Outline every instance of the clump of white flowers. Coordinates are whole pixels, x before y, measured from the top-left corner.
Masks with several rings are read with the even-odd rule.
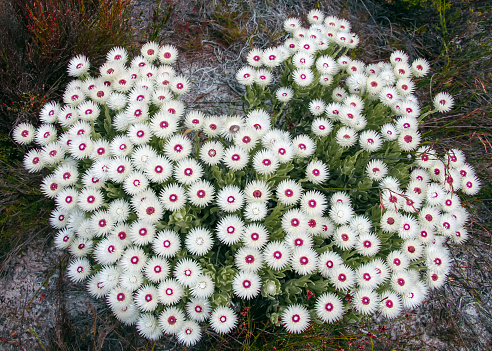
[[[91,296],[105,299],[117,318],[127,325],[135,324],[142,336],[155,340],[165,334],[174,335],[186,346],[196,344],[207,325],[218,334],[230,333],[239,322],[240,301],[255,300],[255,316],[269,318],[274,324],[283,324],[289,333],[302,333],[315,319],[327,323],[338,322],[349,309],[352,317],[379,314],[391,319],[421,303],[430,290],[444,285],[451,266],[451,255],[446,242],[461,244],[467,240],[467,212],[461,205],[459,191],[468,195],[478,194],[480,183],[461,150],[451,149],[442,157],[427,143],[422,145],[418,128],[422,113],[448,112],[454,101],[447,92],[436,95],[433,111],[421,106],[414,94],[413,77],[423,77],[430,69],[423,58],[410,62],[406,53],[395,51],[388,62],[367,65],[346,55],[359,41],[347,21],[313,10],[307,16],[310,26],[305,29],[298,18],[286,19],[284,28],[290,35],[284,45],[264,50],[254,49],[247,55],[247,64],[236,73],[237,81],[246,87],[244,115],[216,116],[186,109],[179,97],[190,90],[190,82],[173,68],[178,52],[173,46],[148,43],[141,48],[141,55],[130,59],[124,48],[114,48],[107,54],[107,62],[91,73],[88,58],[78,55],[69,62],[68,74],[76,78],[67,86],[62,105],[51,101],[40,112],[41,124],[36,128],[24,122],[13,130],[13,137],[19,144],[38,144],[25,155],[24,164],[29,172],[47,171],[40,189],[57,204],[49,221],[56,230],[55,246],[74,255],[66,271],[72,280],[85,283]],[[284,127],[290,122],[297,126],[289,132]]]

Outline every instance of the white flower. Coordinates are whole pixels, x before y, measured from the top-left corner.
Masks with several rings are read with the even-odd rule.
[[[185,321],[185,316],[183,312],[180,308],[176,307],[167,307],[159,316],[159,325],[164,333],[170,335],[178,334],[182,329],[181,329]]]
[[[357,252],[364,256],[372,256],[376,255],[379,251],[381,245],[381,241],[377,235],[373,233],[364,233],[358,236],[357,241],[355,245]]]
[[[282,56],[280,51],[276,48],[268,48],[263,51],[262,56],[262,63],[267,67],[275,67],[281,64],[282,60]]]
[[[161,282],[158,287],[158,294],[159,300],[162,304],[166,305],[170,305],[177,304],[182,298],[184,293],[182,285],[175,279],[170,278]]]
[[[201,328],[199,324],[194,321],[186,321],[181,326],[182,330],[178,332],[177,336],[180,343],[186,346],[192,346],[196,344],[200,340],[201,336]]]
[[[193,158],[185,158],[187,159],[180,160],[174,168],[174,175],[175,179],[179,181],[180,183],[189,185],[196,181],[200,179],[203,174],[203,170],[201,166],[198,161]]]
[[[85,238],[77,237],[72,243],[69,248],[69,252],[73,255],[77,257],[84,257],[88,255],[92,250],[93,245],[93,241],[89,238]]]
[[[330,277],[332,273],[334,268],[343,264],[343,260],[340,255],[333,251],[326,251],[320,255],[318,259],[318,268],[322,276],[326,278]]]
[[[294,158],[294,150],[290,142],[291,141],[285,141],[281,140],[274,143],[274,144],[269,147],[274,153],[277,157],[280,163],[286,163],[290,161]]]
[[[173,211],[179,211],[185,205],[187,200],[187,196],[184,188],[177,184],[171,184],[163,188],[159,196],[160,200],[163,206],[166,210]]]
[[[178,52],[176,48],[172,45],[165,45],[161,47],[160,47],[158,56],[161,63],[165,65],[169,65],[175,63],[175,60],[176,62],[178,56]]]
[[[397,250],[396,250],[389,253],[386,259],[387,264],[388,263],[389,267],[392,271],[396,271],[405,270],[409,267],[410,261],[401,251]]]
[[[257,152],[253,158],[252,162],[253,166],[257,173],[264,175],[268,175],[274,173],[278,169],[279,165],[279,160],[273,152],[269,150],[262,150]]]
[[[197,298],[191,298],[186,305],[186,311],[188,315],[192,320],[200,322],[205,321],[209,317],[210,313],[210,304],[207,299]]]
[[[173,231],[169,230],[164,230],[159,232],[155,238],[152,243],[154,252],[161,256],[166,257],[172,257],[179,251],[180,247],[180,239],[177,233]]]
[[[149,259],[146,264],[144,271],[145,277],[152,282],[158,283],[166,279],[169,273],[169,266],[168,262],[164,259],[156,256]]]
[[[421,138],[420,133],[417,131],[410,131],[406,130],[399,135],[398,140],[398,144],[403,151],[412,151],[418,148]]]
[[[128,129],[127,134],[131,142],[135,145],[142,145],[147,144],[152,136],[152,133],[150,127],[148,123],[135,123],[131,125],[130,125]]]
[[[198,281],[202,273],[202,269],[196,262],[191,259],[186,258],[177,262],[174,269],[174,275],[177,281],[182,285],[187,287],[191,287],[195,285]]]
[[[216,234],[219,240],[223,243],[227,245],[231,245],[240,241],[241,239],[244,228],[244,224],[238,216],[233,215],[229,215],[222,218],[219,222],[216,228]]]
[[[303,194],[301,198],[300,205],[303,212],[309,216],[318,216],[316,215],[322,216],[327,207],[327,203],[326,198],[323,194],[317,191],[308,191]]]
[[[378,150],[382,145],[382,141],[381,138],[377,132],[371,130],[367,130],[362,132],[359,136],[359,140],[361,148],[365,150],[370,152],[374,152]]]
[[[214,292],[215,286],[213,281],[210,277],[209,275],[205,274],[201,276],[198,279],[197,283],[190,289],[191,295],[197,298],[205,298],[203,299],[210,297]]]
[[[236,296],[240,297],[242,299],[249,300],[255,297],[259,294],[261,287],[261,280],[259,276],[255,273],[247,271],[240,271],[234,278],[232,282],[232,288]]]
[[[263,137],[267,132],[271,130],[271,123],[270,116],[268,112],[262,109],[256,109],[249,112],[246,118],[246,126],[250,132],[254,131],[258,137]]]
[[[244,196],[247,203],[252,203],[256,202],[263,203],[267,203],[271,196],[271,192],[267,183],[263,181],[259,180],[254,180],[248,183],[245,187],[244,192]]]
[[[19,144],[24,145],[31,143],[34,140],[35,136],[35,131],[36,133],[34,126],[28,123],[22,123],[17,125],[14,129],[12,133],[12,136],[15,142]]]
[[[140,246],[144,246],[148,244],[154,240],[155,235],[156,231],[154,226],[145,221],[141,220],[136,220],[138,221],[133,222],[131,226],[128,234],[131,241],[136,245]],[[155,203],[155,200],[152,202]]]
[[[207,141],[200,149],[200,159],[204,162],[209,165],[214,165],[218,164],[221,160],[224,154],[224,149],[223,145],[219,142],[213,141]]]
[[[263,256],[261,252],[257,249],[249,247],[241,247],[236,253],[234,258],[235,264],[239,270],[244,271],[255,272],[262,268],[263,264]]]
[[[293,270],[297,273],[301,275],[306,275],[314,273],[317,269],[317,253],[311,248],[303,246],[295,249],[292,253],[291,260],[291,265]]]
[[[343,304],[340,298],[336,295],[332,293],[327,292],[317,298],[315,308],[317,315],[320,319],[327,323],[331,323],[335,322],[340,319],[344,311]]]
[[[176,135],[167,140],[164,149],[165,155],[170,159],[174,161],[178,161],[183,159],[189,156],[191,152],[192,148],[191,143],[189,139],[181,135]]]
[[[263,251],[264,258],[267,266],[274,270],[280,270],[286,267],[290,262],[291,255],[290,250],[286,243],[277,241],[269,242]]]
[[[283,26],[285,31],[291,33],[300,28],[301,28],[301,23],[299,19],[295,17],[293,17],[285,20]]]
[[[64,210],[69,211],[73,209],[77,206],[78,194],[79,194],[77,190],[72,187],[68,187],[63,189],[56,195],[55,202],[57,206]]]
[[[157,340],[161,337],[163,333],[159,327],[158,320],[151,314],[146,313],[141,315],[138,319],[136,323],[136,327],[140,334],[142,336],[150,340]]]
[[[236,186],[228,185],[218,192],[217,196],[216,201],[219,207],[223,210],[227,212],[234,212],[242,208],[244,201],[244,195],[240,189]]]
[[[287,179],[289,180],[284,180],[279,183],[277,187],[276,194],[278,201],[287,206],[296,204],[302,196],[302,188],[299,183],[293,180]]]
[[[121,309],[126,307],[130,305],[133,301],[131,292],[127,289],[121,286],[117,286],[109,292],[107,296],[107,300],[112,310]]]
[[[302,158],[311,156],[315,151],[315,145],[314,141],[308,136],[306,135],[299,135],[293,139],[292,142],[296,156]]]
[[[268,209],[266,203],[255,202],[254,203],[250,203],[246,205],[244,212],[244,217],[251,221],[259,221],[265,218],[267,214]]]
[[[116,308],[112,310],[118,320],[122,322],[123,324],[128,325],[134,325],[140,317],[140,313],[138,309],[135,305],[134,303],[130,303],[129,305],[122,308]]]
[[[343,250],[347,250],[352,248],[356,245],[358,236],[350,227],[346,225],[342,225],[336,229],[333,235],[333,237],[335,244]]]
[[[70,60],[67,71],[69,76],[78,77],[85,75],[88,71],[90,67],[90,65],[89,61],[86,56],[82,55],[77,55]]]
[[[374,181],[379,181],[383,179],[387,174],[388,173],[388,169],[385,163],[380,160],[376,159],[372,159],[367,165],[366,168],[366,172],[369,178]]]
[[[112,264],[119,260],[124,252],[123,246],[118,238],[110,237],[104,239],[98,243],[94,251],[94,256],[97,262],[101,264]]]
[[[313,72],[309,69],[296,69],[292,74],[294,82],[299,86],[302,87],[306,87],[310,85],[313,81],[314,80],[314,76]]]
[[[236,326],[237,322],[237,316],[231,308],[224,306],[218,306],[212,313],[210,317],[210,325],[214,331],[220,334],[227,334]]]
[[[152,285],[145,285],[138,290],[135,295],[135,304],[139,307],[141,311],[146,312],[151,312],[155,310],[158,304],[158,290]]]
[[[299,304],[291,305],[281,314],[281,320],[284,325],[285,329],[290,333],[298,334],[303,332],[309,327],[310,323],[310,316],[307,308]]]
[[[268,240],[268,233],[266,228],[260,224],[255,223],[245,226],[243,233],[242,240],[246,247],[250,247],[256,249],[261,249],[265,245]]]
[[[463,192],[464,193],[468,195],[477,195],[480,190],[481,186],[481,182],[476,176],[472,175],[464,177],[463,176],[461,183],[461,188]]]
[[[333,200],[332,202],[332,206],[330,210],[330,218],[337,224],[343,224],[347,223],[351,220],[354,215],[354,211],[349,202],[348,203],[340,202],[333,203]]]
[[[263,63],[262,59],[263,55],[263,50],[256,48],[254,48],[248,52],[247,58],[246,58],[249,65],[255,67],[261,67]]]
[[[204,228],[196,227],[198,228],[194,228],[188,232],[186,236],[185,243],[186,247],[191,254],[196,255],[204,255],[209,252],[213,245],[214,241],[212,235],[210,231]]]
[[[292,58],[292,62],[295,67],[299,69],[309,69],[312,65],[314,63],[314,59],[313,55],[310,54],[303,51],[297,51]]]
[[[321,136],[322,137],[329,135],[333,129],[333,127],[332,123],[328,120],[324,118],[317,118],[312,122],[311,127],[312,132],[317,136]]]
[[[348,147],[346,148],[353,146],[357,141],[357,134],[355,130],[349,127],[342,127],[337,131],[336,136],[336,140],[338,144],[342,147]]]
[[[355,274],[351,267],[341,264],[343,265],[336,265],[332,270],[330,274],[330,280],[336,289],[343,291],[350,289],[355,283]]]
[[[282,215],[281,224],[283,230],[288,234],[295,234],[301,232],[307,231],[308,224],[307,218],[304,213],[297,209],[290,209]]]
[[[292,89],[287,87],[280,87],[276,92],[276,98],[281,102],[285,103],[289,102],[292,98],[294,93]]]
[[[233,170],[240,170],[244,168],[248,164],[249,160],[247,151],[241,147],[237,146],[231,146],[224,151],[223,160],[224,164],[229,168]],[[236,133],[239,134],[240,132]],[[251,142],[251,137],[250,140]]]
[[[72,260],[67,267],[67,274],[71,280],[75,282],[79,282],[85,279],[90,275],[91,271],[91,266],[89,260],[86,258],[77,258]]]
[[[372,289],[377,288],[378,284],[382,283],[379,278],[376,268],[370,263],[366,263],[358,267],[356,274],[356,279],[357,283],[360,288],[368,289]]]
[[[394,271],[391,277],[391,288],[396,292],[400,294],[405,294],[411,290],[415,283],[413,277],[410,273],[410,270],[398,270]]]
[[[57,232],[57,233],[54,240],[54,244],[56,248],[61,249],[65,249],[69,247],[72,243],[75,237],[75,233],[73,230],[65,228]]]
[[[29,173],[38,172],[44,168],[45,164],[43,160],[42,159],[42,154],[40,150],[35,149],[31,149],[26,155],[24,158],[23,163],[24,167],[28,170]]]
[[[245,66],[236,72],[236,80],[237,80],[239,84],[246,86],[250,86],[255,82],[256,78],[256,71],[253,67],[247,66]]]
[[[271,82],[273,78],[271,72],[265,69],[257,69],[255,77],[254,82],[260,86],[264,87],[269,85]]]
[[[364,315],[369,315],[373,314],[377,310],[379,303],[379,298],[376,292],[372,290],[368,289],[361,289],[354,293],[353,302],[354,306],[356,310]]]

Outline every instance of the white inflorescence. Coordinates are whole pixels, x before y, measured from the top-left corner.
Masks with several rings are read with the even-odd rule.
[[[416,87],[412,79],[424,76],[431,70],[425,59],[412,60],[402,51],[395,51],[388,62],[368,65],[341,54],[359,43],[348,22],[315,10],[308,12],[309,28],[303,28],[300,19],[288,18],[283,27],[291,35],[280,47],[251,50],[235,79],[245,87],[245,115],[217,116],[190,110],[177,98],[191,90],[192,82],[172,68],[178,57],[177,48],[152,42],[142,46],[141,55],[130,60],[125,48],[113,48],[94,78],[87,57],[75,56],[68,65],[68,74],[75,78],[63,96],[64,106],[51,101],[42,108],[38,128],[23,122],[13,129],[12,138],[21,145],[38,144],[23,159],[29,173],[47,168],[54,171],[43,180],[40,190],[57,204],[49,222],[56,230],[55,247],[68,250],[74,256],[66,272],[75,283],[85,281],[90,295],[106,299],[115,316],[125,324],[135,324],[141,335],[154,341],[164,334],[173,335],[185,346],[197,344],[207,324],[215,333],[227,334],[240,324],[236,300],[261,300],[267,318],[294,334],[307,330],[314,315],[327,324],[339,321],[346,311],[363,316],[379,313],[386,318],[396,318],[405,309],[413,309],[421,303],[429,289],[443,286],[451,268],[452,256],[446,242],[464,243],[469,235],[465,227],[468,216],[456,191],[475,196],[481,183],[460,149],[449,150],[444,157],[420,144],[419,121],[421,106],[413,94]],[[431,113],[451,111],[455,99],[443,91],[435,96]],[[288,68],[279,80],[276,76],[279,67]],[[303,121],[292,120],[302,110]]]

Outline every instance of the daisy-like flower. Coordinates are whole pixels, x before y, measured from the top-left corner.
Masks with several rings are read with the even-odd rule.
[[[162,156],[157,156],[149,159],[144,170],[147,177],[151,182],[160,183],[164,182],[172,175],[173,171],[173,166],[171,162],[166,158]]]
[[[244,192],[244,196],[247,203],[252,203],[256,202],[263,203],[267,203],[270,198],[271,194],[270,188],[266,182],[259,180],[254,180],[246,185]]]
[[[257,173],[264,175],[269,175],[273,173],[278,169],[279,165],[279,161],[276,155],[272,151],[268,150],[262,150],[257,152],[253,158],[252,162],[253,166]]]
[[[276,98],[281,102],[285,103],[289,102],[292,98],[294,93],[292,89],[287,87],[280,87],[276,92]]]
[[[290,135],[288,132],[282,131],[278,129],[273,129],[269,131],[262,137],[262,138],[261,142],[265,148],[270,149],[278,143],[283,141],[284,142],[290,142]]]
[[[159,300],[162,304],[166,305],[170,305],[177,304],[182,298],[184,293],[182,285],[175,279],[169,278],[160,283],[158,287],[158,294]]]
[[[134,300],[136,305],[139,307],[142,312],[151,312],[155,310],[158,304],[158,292],[157,288],[152,285],[143,286],[136,292]]]
[[[398,231],[398,235],[403,239],[410,239],[416,237],[417,233],[418,233],[419,227],[418,223],[415,219],[415,218],[409,215],[403,215],[400,220],[399,230]]]
[[[117,136],[111,141],[110,146],[110,151],[113,156],[125,156],[129,155],[132,151],[133,149],[133,145],[127,136],[122,135],[118,135],[120,136]]]
[[[79,193],[78,192],[75,188],[71,187],[68,187],[63,189],[56,195],[55,202],[58,207],[63,210],[69,211],[73,209],[77,206],[78,197]]]
[[[429,64],[426,60],[422,58],[418,58],[412,62],[412,72],[415,77],[419,78],[424,76],[428,73],[430,69],[430,65]]]
[[[264,54],[263,55],[263,50],[257,48],[253,48],[253,49],[249,51],[246,59],[249,65],[253,67],[261,67],[263,64],[262,58]]]
[[[164,258],[156,257],[151,257],[147,262],[144,269],[144,273],[146,278],[150,281],[155,283],[159,283],[168,277],[169,271],[169,263]]]
[[[246,127],[250,129],[250,132],[255,130],[257,137],[263,137],[267,132],[271,130],[271,124],[270,117],[269,113],[262,109],[256,109],[249,112],[246,118]]]
[[[337,131],[336,136],[336,140],[338,144],[342,147],[347,148],[353,146],[357,142],[357,138],[358,136],[355,130],[349,127],[342,127]]]
[[[164,188],[163,188],[159,196],[161,202],[163,206],[166,210],[173,211],[179,211],[186,204],[187,198],[186,192],[184,188],[177,184],[170,184]]]
[[[98,273],[91,277],[87,283],[87,289],[90,295],[97,298],[100,298],[106,295],[111,289],[113,289],[108,286],[103,278],[101,273]]]
[[[112,264],[120,259],[124,252],[124,248],[119,239],[112,237],[104,239],[98,243],[96,247],[94,252],[94,256],[97,262],[101,264]]]
[[[198,281],[198,280],[202,273],[201,267],[194,261],[190,259],[186,258],[177,262],[174,269],[174,275],[177,281],[182,285],[187,287],[191,287],[195,285]]]
[[[397,129],[400,133],[402,133],[406,131],[415,131],[418,129],[419,123],[417,119],[414,117],[404,116],[397,119],[395,124]]]
[[[313,73],[310,69],[304,68],[300,69],[296,69],[292,74],[292,78],[293,76],[294,83],[301,87],[306,87],[310,85],[313,81],[314,79],[314,75]]]
[[[64,228],[68,225],[69,216],[74,214],[69,210],[64,209],[59,207],[58,207],[53,211],[51,212],[50,219],[50,225],[55,228],[60,229]]]
[[[280,163],[286,163],[290,161],[294,158],[294,150],[292,146],[290,141],[285,141],[282,140],[275,142],[274,145],[268,146],[277,157]]]
[[[223,156],[223,161],[226,166],[233,170],[240,170],[244,168],[248,164],[249,160],[247,151],[241,147],[235,146],[231,146],[225,150]]]
[[[260,251],[256,249],[249,247],[241,247],[236,253],[234,258],[236,266],[242,271],[255,272],[262,268],[263,264],[263,257]]]
[[[142,220],[138,220],[133,222],[131,226],[128,234],[131,241],[136,245],[140,246],[144,246],[148,244],[154,240],[156,232],[155,227],[151,224]]]
[[[29,173],[38,172],[44,168],[45,164],[43,160],[41,151],[36,149],[31,149],[26,155],[24,158],[23,163],[24,167],[28,170]]]
[[[406,78],[410,77],[411,73],[411,67],[407,64],[409,63],[397,63],[394,65],[393,72],[394,74],[397,79]]]
[[[382,141],[381,138],[377,132],[371,130],[367,130],[362,132],[359,136],[359,141],[361,148],[365,150],[370,152],[374,152],[378,150],[382,145]]]
[[[393,319],[399,316],[403,308],[402,303],[402,299],[395,293],[391,291],[385,291],[379,295],[379,299],[380,301],[378,306],[381,313],[384,317],[389,319]]]
[[[289,234],[284,238],[284,242],[288,244],[291,249],[294,249],[304,247],[312,247],[313,243],[313,239],[311,235],[311,234],[304,232],[299,232],[297,233],[293,233]]]
[[[408,258],[412,261],[419,259],[423,254],[424,253],[424,249],[422,245],[420,240],[417,238],[413,239],[410,239],[406,240],[402,243],[401,250],[404,254],[406,254]]]
[[[381,134],[384,139],[390,141],[395,140],[398,138],[398,134],[399,134],[395,126],[391,123],[385,123],[381,128]]]
[[[375,267],[371,263],[367,263],[360,266],[359,267],[356,272],[356,280],[359,287],[365,289],[373,289],[377,287],[381,282],[378,275]]]
[[[161,47],[160,48],[158,54],[159,61],[163,64],[166,65],[171,65],[176,62],[178,56],[178,52],[176,48],[172,45],[165,45]]]
[[[240,271],[234,278],[232,282],[232,288],[236,296],[241,298],[247,300],[251,299],[255,297],[259,294],[261,287],[261,280],[259,276],[255,273],[247,271]]]
[[[278,49],[276,48],[268,48],[263,51],[263,52],[261,56],[261,60],[263,64],[267,67],[275,67],[281,64],[282,60],[282,56]]]
[[[451,267],[451,257],[448,250],[444,247],[440,246],[431,246],[426,249],[425,255],[426,261],[426,265],[428,269],[439,274],[447,274]]]
[[[202,298],[204,299],[209,297],[214,293],[215,285],[212,279],[209,275],[205,274],[199,277],[197,283],[190,289],[191,295],[197,298]]]
[[[190,185],[188,188],[188,193],[187,193],[189,201],[195,206],[203,207],[210,203],[213,199],[215,191],[214,187],[211,183],[204,180],[198,180]]]
[[[396,293],[403,294],[407,293],[414,286],[415,282],[412,276],[409,271],[405,270],[397,270],[399,271],[394,271],[391,277],[391,287]]]
[[[194,228],[187,233],[185,241],[185,245],[189,252],[194,255],[204,255],[209,252],[212,247],[214,242],[213,240],[212,233],[207,229],[198,227]]]
[[[56,142],[57,132],[55,126],[52,124],[42,124],[36,129],[35,136],[35,140],[38,145],[43,146],[47,145],[52,142]]]
[[[61,249],[67,249],[72,243],[75,237],[75,233],[72,229],[65,228],[59,231],[58,231],[55,237],[54,244],[56,248]]]
[[[125,180],[133,170],[133,166],[129,158],[125,157],[116,157],[110,161],[108,167],[109,167],[108,174],[109,179],[114,182],[119,183],[123,183]]]
[[[291,33],[301,28],[301,23],[299,19],[295,17],[293,17],[285,20],[283,26],[285,31]]]
[[[77,258],[72,260],[67,267],[67,274],[73,282],[79,282],[84,280],[90,275],[91,271],[91,266],[89,260],[86,258]]]
[[[93,246],[93,241],[89,240],[92,238],[82,238],[78,237],[80,238],[75,238],[75,239],[72,243],[69,248],[70,253],[75,256],[78,257],[84,257],[88,255],[92,250]]]
[[[140,313],[138,309],[134,303],[130,303],[129,305],[122,308],[118,308],[112,310],[118,320],[122,322],[123,324],[128,325],[134,325],[138,320],[140,316]]]
[[[211,115],[213,116],[205,116],[203,121],[202,128],[203,132],[209,136],[210,137],[214,137],[219,135],[221,131],[222,122],[223,122],[225,117],[221,116]]]
[[[306,307],[299,304],[290,305],[281,315],[281,320],[284,325],[285,329],[290,333],[298,334],[303,332],[309,327],[310,323],[310,317],[309,312]]]
[[[69,76],[78,77],[85,75],[88,71],[90,67],[90,63],[86,56],[82,55],[77,55],[70,60],[67,71]]]
[[[117,309],[121,309],[129,306],[133,302],[133,298],[131,292],[127,289],[121,286],[117,286],[117,287],[111,290],[107,296],[107,301],[110,307],[113,311]]]
[[[201,327],[197,322],[193,321],[184,321],[181,327],[181,331],[177,332],[177,337],[180,343],[186,346],[192,346],[196,344],[200,340],[201,336]]]
[[[313,133],[317,136],[323,137],[328,135],[332,132],[333,127],[332,123],[328,120],[324,118],[317,118],[312,122],[311,129]]]
[[[322,74],[329,75],[333,75],[337,73],[339,69],[337,62],[330,56],[320,56],[316,61],[316,69]]]
[[[409,267],[410,262],[407,256],[400,251],[399,250],[395,250],[388,254],[386,261],[388,264],[389,268],[393,271],[398,271],[405,270]]]
[[[148,145],[139,145],[132,151],[131,156],[132,163],[137,170],[144,171],[147,167],[147,165],[151,159],[157,157],[157,151]]]
[[[381,241],[377,235],[373,233],[364,233],[358,236],[357,241],[355,245],[357,252],[364,256],[373,256],[378,253],[381,245]]]
[[[327,323],[332,323],[338,321],[343,314],[344,308],[343,304],[340,298],[336,295],[332,293],[327,292],[317,298],[315,308],[317,316],[322,320]]]
[[[292,140],[292,145],[293,145],[296,156],[303,158],[311,156],[314,153],[315,149],[315,144],[314,142],[309,136],[305,135],[300,135],[298,136]]]
[[[379,181],[383,179],[387,174],[388,173],[388,169],[385,163],[380,160],[376,159],[373,159],[367,164],[366,169],[366,173],[371,180],[375,181]]]
[[[354,215],[354,211],[352,207],[349,202],[345,203],[343,202],[339,202],[333,203],[333,197],[332,200],[332,206],[330,209],[330,218],[337,224],[343,224],[347,223],[351,220]]]
[[[291,209],[283,214],[281,221],[281,225],[283,230],[288,234],[295,234],[306,231],[308,226],[308,221],[306,215],[298,209]]]
[[[136,247],[130,247],[125,249],[125,252],[122,257],[119,263],[125,271],[133,273],[140,272],[144,267],[148,258],[142,248]]]
[[[176,135],[167,140],[164,149],[165,155],[170,159],[174,161],[178,161],[183,159],[189,156],[191,152],[192,148],[190,140],[184,136],[180,135]]]
[[[330,280],[334,285],[336,289],[343,291],[350,289],[355,283],[355,274],[352,268],[342,264],[340,265],[336,265],[332,270],[330,274]]]
[[[160,327],[164,333],[170,335],[174,335],[180,333],[185,322],[185,316],[183,312],[180,308],[176,307],[169,307],[162,311],[158,318]]]
[[[268,240],[268,233],[266,228],[260,224],[255,223],[248,225],[244,228],[242,240],[246,247],[249,247],[255,249],[261,249],[265,245]]]
[[[126,193],[130,195],[136,195],[141,192],[147,189],[148,184],[148,180],[142,172],[132,171],[127,176],[123,183],[123,188]]]
[[[242,208],[244,204],[244,195],[242,191],[236,186],[228,185],[218,192],[217,196],[216,201],[218,205],[223,211],[230,212],[234,212]]]
[[[419,145],[421,140],[421,136],[419,132],[415,131],[410,131],[406,130],[399,135],[398,140],[398,144],[403,151],[412,151],[418,148]]]
[[[267,206],[265,203],[255,202],[254,203],[250,203],[246,205],[244,212],[244,217],[251,221],[259,221],[265,218],[267,214],[268,211]]]
[[[219,222],[216,228],[216,234],[219,240],[223,243],[227,245],[231,245],[240,241],[244,230],[244,224],[238,216],[233,215],[229,215],[222,218]]]
[[[334,268],[338,266],[343,264],[343,260],[340,255],[333,251],[326,251],[319,256],[318,261],[318,268],[320,272],[323,277],[328,278],[330,277],[332,273]]]
[[[356,245],[358,236],[350,227],[346,225],[342,225],[335,230],[333,237],[335,244],[336,245],[343,250],[347,250],[352,248]]]
[[[292,58],[292,62],[295,67],[299,69],[308,69],[313,65],[314,61],[314,57],[310,54],[306,52],[302,51],[297,51]]]
[[[187,159],[180,160],[177,164],[174,169],[174,173],[175,179],[177,179],[180,183],[189,185],[196,181],[200,179],[203,174],[203,170],[201,166],[198,161],[193,158],[185,158]]]
[[[370,289],[360,289],[356,291],[353,297],[353,302],[355,309],[359,312],[364,315],[369,315],[373,314],[377,310],[379,303],[379,298],[376,292]]]
[[[14,129],[12,133],[12,136],[15,142],[22,145],[30,144],[34,139],[36,130],[35,131],[35,127],[28,123],[22,123],[17,125]]]
[[[128,217],[130,211],[130,207],[128,202],[127,202],[123,199],[116,199],[109,204],[108,211],[109,215],[113,218],[115,222],[121,222],[125,221]]]
[[[396,212],[392,209],[390,209],[386,211],[381,219],[380,224],[382,231],[388,233],[393,233],[398,231],[400,227],[401,218],[401,214],[397,212]]]
[[[329,87],[333,82],[333,76],[329,75],[321,75],[319,79],[320,86],[321,85],[325,87]]]
[[[204,162],[209,165],[214,165],[218,164],[221,160],[224,154],[224,149],[223,145],[219,142],[213,141],[209,141],[202,146],[200,150],[200,159]]]
[[[301,275],[306,275],[314,273],[317,269],[318,257],[317,253],[311,248],[303,246],[295,249],[292,253],[291,260],[291,266],[293,270],[297,273]]]
[[[150,127],[148,123],[137,123],[130,125],[128,129],[127,134],[131,142],[135,145],[142,145],[147,144],[152,136],[152,133]]]
[[[479,192],[481,187],[481,183],[479,179],[475,176],[474,175],[470,175],[470,176],[463,177],[461,181],[461,189],[465,194],[470,195],[475,195]]]
[[[75,107],[85,100],[85,94],[82,90],[75,88],[69,88],[71,89],[66,89],[64,93],[63,98],[64,103],[73,107]]]
[[[189,300],[186,306],[186,312],[189,317],[193,320],[199,322],[203,322],[209,317],[211,309],[209,301],[207,299],[197,298],[193,298]]]
[[[286,267],[290,263],[291,255],[291,250],[285,242],[276,241],[268,243],[263,252],[264,258],[267,266],[274,270],[280,270]]]
[[[329,172],[326,165],[321,161],[312,161],[307,165],[306,170],[306,177],[311,183],[316,184],[321,184],[325,182],[328,178],[329,176]]]
[[[154,252],[163,257],[172,257],[179,251],[180,247],[180,239],[177,233],[173,231],[169,230],[164,230],[159,232],[153,241],[152,244]]]
[[[218,306],[212,313],[210,317],[210,325],[214,331],[220,334],[227,334],[236,326],[237,322],[237,316],[231,308],[224,306]]]
[[[153,316],[155,315],[148,313],[140,315],[136,323],[136,327],[140,334],[142,336],[150,340],[157,340],[161,337],[163,333],[159,327],[158,320]]]
[[[256,72],[254,79],[254,82],[259,85],[259,86],[264,87],[268,86],[271,82],[273,78],[271,72],[265,69],[258,69]]]
[[[303,212],[309,216],[318,216],[316,215],[322,216],[327,207],[327,203],[326,198],[322,193],[315,191],[308,191],[303,194],[301,198],[300,205]]]
[[[445,113],[451,111],[454,105],[454,99],[449,93],[445,92],[440,92],[442,93],[439,93],[435,96],[433,101],[435,110],[440,111],[438,112]]]
[[[312,9],[307,15],[308,22],[311,24],[318,24],[323,22],[324,16],[324,15],[321,11],[317,9]]]
[[[255,69],[249,66],[245,66],[241,68],[241,69],[237,71],[236,76],[236,80],[237,80],[239,84],[246,86],[251,86],[254,82],[255,84],[257,74]]]

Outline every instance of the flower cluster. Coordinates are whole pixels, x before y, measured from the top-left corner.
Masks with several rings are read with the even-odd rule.
[[[198,343],[205,324],[220,334],[229,333],[238,323],[238,302],[254,299],[261,314],[293,334],[303,332],[315,319],[329,324],[341,320],[349,308],[352,315],[366,316],[378,313],[391,319],[421,303],[430,289],[442,286],[451,267],[451,255],[446,242],[462,243],[467,240],[467,211],[461,206],[458,191],[474,196],[481,185],[461,150],[453,149],[440,157],[430,144],[421,144],[419,121],[429,113],[450,111],[454,99],[444,92],[435,96],[434,109],[424,112],[414,93],[414,77],[423,77],[430,67],[422,58],[410,63],[407,54],[396,50],[387,62],[367,65],[346,55],[359,43],[348,22],[315,10],[308,13],[309,28],[302,27],[299,18],[286,19],[284,28],[290,34],[281,47],[250,50],[246,65],[237,72],[236,78],[245,88],[245,115],[217,116],[187,110],[179,97],[189,91],[190,83],[172,67],[178,56],[175,47],[148,43],[141,48],[141,54],[130,61],[124,48],[113,48],[95,77],[91,76],[89,59],[80,55],[69,61],[68,74],[76,78],[66,87],[62,105],[52,101],[44,106],[40,114],[41,125],[36,128],[26,123],[17,126],[12,135],[19,144],[36,143],[39,147],[28,152],[23,162],[29,172],[49,170],[41,185],[42,192],[57,204],[49,221],[56,230],[55,247],[68,250],[74,257],[66,270],[73,281],[85,281],[90,295],[105,299],[117,318],[128,325],[135,324],[142,336],[155,340],[164,334],[175,335],[184,346]],[[281,127],[293,122],[297,127],[292,132]]]

